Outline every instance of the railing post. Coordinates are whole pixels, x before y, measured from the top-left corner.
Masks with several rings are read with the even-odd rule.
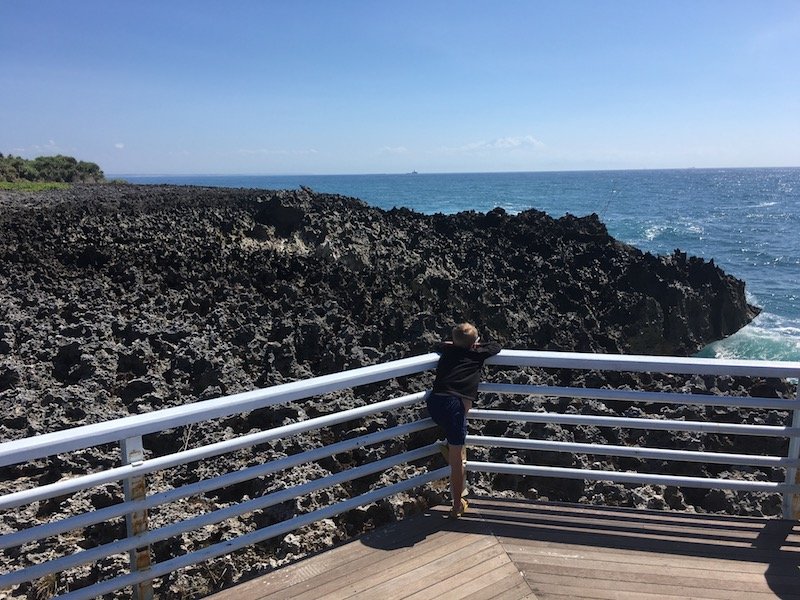
[[[794,520],[800,519],[800,494],[796,493],[785,493],[783,496],[783,518]],[[795,435],[790,438],[789,444],[788,457],[796,459],[800,458],[800,436]],[[786,470],[786,484],[800,484],[800,470],[796,467],[788,467]],[[793,409],[792,427],[796,428],[800,427],[800,409]],[[800,378],[799,376],[797,386],[796,400],[800,403]]]
[[[141,463],[144,459],[144,449],[141,435],[121,440],[122,459],[124,464],[132,464]],[[142,500],[147,496],[146,483],[144,474],[123,480],[123,488],[126,501]],[[146,510],[129,512],[126,516],[127,536],[133,537],[148,531],[148,516]],[[150,546],[130,550],[130,572],[148,570],[151,565]],[[148,580],[134,585],[133,596],[134,600],[152,600],[154,594],[152,580]]]

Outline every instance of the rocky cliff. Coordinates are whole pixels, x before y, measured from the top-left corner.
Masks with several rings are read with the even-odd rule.
[[[9,440],[426,352],[457,321],[468,320],[507,348],[686,355],[743,327],[758,313],[745,299],[744,284],[713,264],[677,251],[668,256],[653,256],[613,239],[596,215],[555,219],[533,209],[513,216],[498,208],[486,214],[424,215],[404,209],[381,211],[352,198],[302,191],[271,191],[159,186],[104,185],[30,195],[0,191],[0,437]],[[381,398],[381,393],[371,389],[369,400],[347,392],[325,406],[316,402],[153,436],[145,442],[151,453],[171,452],[194,441],[219,438]],[[113,448],[3,469],[6,482],[22,477],[41,483],[117,461]],[[342,539],[380,517],[374,512],[327,525],[330,539]],[[591,501],[600,488],[569,483],[548,492],[549,497]],[[518,480],[484,477],[475,484],[532,495]],[[319,440],[308,438],[271,447],[259,460],[298,450]],[[342,467],[336,459],[286,477],[290,482]],[[231,573],[274,564],[276,554],[240,560]],[[173,484],[208,475],[216,466],[173,472]],[[548,426],[535,434],[587,439],[593,435]],[[166,543],[154,549],[161,558],[205,542],[187,537],[181,550]],[[666,378],[655,387],[718,386],[713,380],[687,382]],[[207,501],[221,505],[238,494],[264,493],[273,483],[261,489],[238,489]],[[96,507],[115,500],[120,491],[111,487],[87,500]],[[50,505],[15,521],[30,524],[47,512],[70,507]],[[585,402],[580,412],[614,413],[615,407]],[[288,537],[270,550],[285,556],[297,539]],[[87,537],[99,543],[109,535],[107,529],[88,530]],[[182,574],[161,589],[178,595]],[[255,459],[232,457],[224,468],[236,468]],[[509,427],[508,434],[531,435],[533,430]],[[264,516],[233,528],[263,525]],[[75,575],[78,585],[92,576]],[[684,509],[683,500],[666,504]],[[539,377],[570,378],[558,373]],[[168,520],[170,512],[153,515]]]
[[[80,408],[89,414],[98,403],[116,405],[122,414],[138,403],[154,408],[427,351],[454,321],[469,320],[509,348],[686,355],[739,329],[757,313],[745,302],[744,285],[709,262],[680,253],[658,258],[612,239],[596,216],[552,218],[534,210],[511,216],[498,209],[486,214],[424,215],[401,209],[385,212],[352,199],[303,191],[277,192],[169,187],[89,186],[27,198],[5,194],[0,213],[0,351],[3,357],[2,392],[59,392],[80,387]],[[19,430],[6,423],[5,439],[84,422],[86,417],[48,413],[44,421],[33,419]]]

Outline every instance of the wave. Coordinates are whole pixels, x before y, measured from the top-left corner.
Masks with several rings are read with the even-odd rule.
[[[659,237],[668,226],[662,225],[655,225],[647,228],[644,233],[644,238],[649,241],[652,241]]]
[[[724,339],[710,344],[700,351],[696,356],[726,359],[749,359],[779,361],[800,361],[800,322],[789,320],[776,314],[764,312],[760,315],[750,324],[734,334]]]
[[[677,223],[669,223],[671,224],[661,223],[651,224],[645,227],[643,234],[643,238],[650,242],[654,241],[663,236],[673,236],[677,238],[688,235],[693,238],[703,234],[705,230],[704,226],[698,223],[685,220],[681,220]]]

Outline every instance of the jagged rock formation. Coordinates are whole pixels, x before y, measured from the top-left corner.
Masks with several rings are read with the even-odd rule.
[[[385,212],[352,199],[307,192],[274,192],[167,187],[87,187],[19,200],[8,194],[2,208],[0,340],[6,363],[0,382],[24,391],[80,386],[88,404],[116,405],[121,414],[142,399],[152,408],[425,351],[456,320],[468,319],[510,348],[673,354],[684,355],[738,330],[756,314],[745,302],[743,284],[711,263],[679,253],[659,258],[613,240],[596,216],[553,218],[533,210],[512,217],[497,209],[487,214],[423,215],[402,209]],[[49,423],[32,423],[27,434],[54,429],[58,415],[51,415]],[[82,419],[71,418],[60,423],[71,426]]]
[[[402,208],[384,212],[354,199],[302,190],[280,191],[110,185],[84,186],[33,195],[0,191],[0,437],[7,440],[190,402],[425,352],[457,321],[468,320],[508,348],[686,355],[739,329],[758,313],[745,302],[744,285],[709,262],[679,252],[659,258],[614,240],[596,215],[555,219],[534,210],[511,216],[498,208],[486,214],[422,215]],[[219,423],[150,436],[145,445],[153,453],[171,452],[197,439],[208,441],[390,396],[392,390],[369,390],[369,401],[350,391],[328,400],[245,415]],[[24,476],[41,483],[117,461],[115,452],[100,450],[4,469],[4,481]],[[514,479],[483,477],[475,485],[553,498],[635,502],[627,488],[570,482],[534,493]],[[291,453],[320,442],[314,437],[279,442],[259,455],[235,456],[170,474],[175,485],[216,472]],[[315,528],[322,542],[346,537],[387,516],[384,506]],[[494,434],[550,436],[580,440],[600,439],[600,432],[516,424]],[[382,450],[372,449],[287,474],[290,483],[342,468],[343,463],[382,457]],[[687,385],[742,390],[742,382],[686,381],[665,377],[652,385],[675,390]],[[274,488],[275,482],[264,482],[260,488],[228,490],[209,500],[219,506],[244,494],[257,495]],[[647,504],[686,508],[685,500],[650,491],[643,496]],[[161,558],[205,541],[186,535],[180,548],[164,543],[153,550]],[[249,555],[231,571],[268,566],[278,559]],[[272,521],[275,511],[224,529],[236,533]],[[87,497],[94,507],[113,502],[120,491],[106,488]],[[586,402],[572,409],[589,414],[613,413],[618,407]],[[110,534],[109,528],[87,530],[87,538],[100,542]],[[280,559],[297,540],[288,538],[273,548]],[[391,426],[405,415],[377,417],[372,422]],[[381,478],[377,476],[341,493],[359,492]],[[180,509],[165,509],[153,517],[167,519]],[[181,573],[161,590],[180,584]],[[306,509],[309,501],[283,511]]]

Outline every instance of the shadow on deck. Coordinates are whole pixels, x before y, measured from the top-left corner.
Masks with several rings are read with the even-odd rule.
[[[402,599],[454,598],[463,599],[551,599],[586,598],[627,600],[642,599],[732,598],[800,600],[800,524],[795,521],[651,511],[478,497],[471,499],[470,509],[463,519],[449,520],[443,507],[389,526],[212,596],[214,600],[353,598]]]

